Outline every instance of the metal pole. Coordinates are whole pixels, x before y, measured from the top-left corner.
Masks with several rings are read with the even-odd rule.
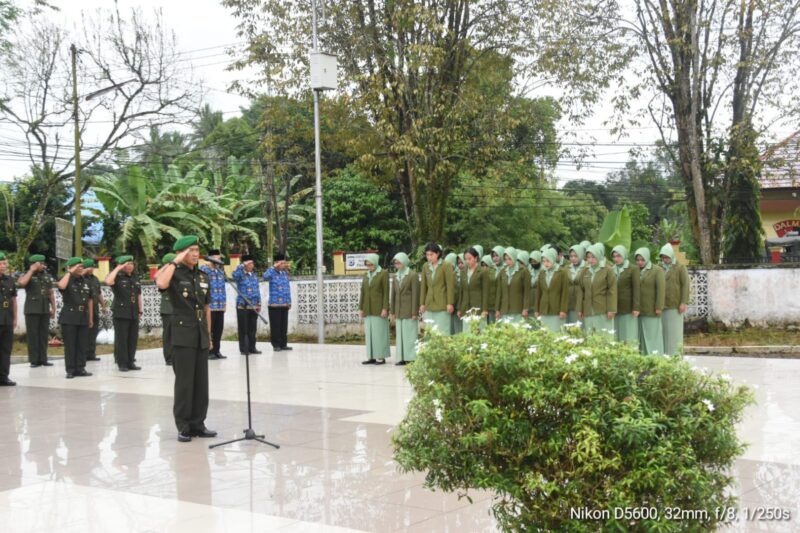
[[[77,85],[77,48],[73,43],[70,48],[72,68],[73,96],[74,130],[74,144],[75,176],[74,180],[75,198],[75,242],[74,244],[75,254],[78,258],[82,256],[82,235],[81,202],[81,174],[80,151],[80,136]]]
[[[316,240],[317,262],[317,290],[318,312],[318,342],[323,345],[325,341],[324,326],[324,316],[323,243],[323,230],[321,172],[320,126],[319,117],[319,90],[314,90],[314,118],[315,140],[315,159],[316,181],[315,199],[316,207]],[[317,22],[316,0],[312,0],[313,36],[313,51],[318,52]]]

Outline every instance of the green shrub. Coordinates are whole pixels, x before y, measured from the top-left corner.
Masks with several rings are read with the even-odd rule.
[[[394,438],[395,456],[403,471],[426,471],[426,485],[443,490],[490,489],[497,493],[493,511],[502,529],[511,531],[706,531],[725,521],[725,508],[735,508],[735,498],[729,494],[729,469],[745,447],[738,440],[734,427],[753,397],[748,389],[696,370],[680,358],[640,355],[635,349],[598,337],[558,336],[526,326],[498,325],[481,334],[446,337],[435,334],[422,344],[417,362],[408,368],[408,377],[416,393]],[[609,513],[598,520],[581,519],[571,513],[583,509]]]

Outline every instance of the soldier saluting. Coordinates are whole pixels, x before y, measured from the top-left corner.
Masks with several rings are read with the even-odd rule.
[[[143,313],[143,306],[141,286],[140,282],[134,271],[133,255],[123,255],[116,258],[117,267],[109,273],[105,280],[106,284],[111,287],[114,295],[113,304],[113,320],[115,332],[114,353],[115,361],[120,371],[141,370],[135,363],[135,358],[139,332],[139,319]]]
[[[70,379],[74,377],[91,376],[85,369],[89,331],[93,326],[93,301],[90,287],[83,276],[83,260],[79,257],[73,257],[66,262],[67,271],[57,284],[62,296],[63,304],[59,318],[59,322],[61,326],[65,352],[66,379]]]
[[[13,334],[17,321],[17,291],[13,278],[8,275],[8,262],[5,253],[0,252],[0,386],[13,386],[17,384],[9,378],[10,368],[10,360],[13,343]]]
[[[35,254],[29,257],[30,268],[18,281],[19,286],[26,289],[24,309],[29,360],[31,367],[52,366],[47,357],[50,318],[55,318],[56,305],[53,288],[54,278],[46,271],[45,256],[40,254]]]
[[[172,246],[177,255],[161,269],[156,278],[158,289],[168,292],[172,307],[172,357],[175,376],[173,413],[179,434],[178,442],[190,442],[193,437],[210,438],[218,434],[205,428],[208,405],[208,362],[210,330],[210,284],[208,276],[197,267],[200,255],[197,236],[183,236]]]

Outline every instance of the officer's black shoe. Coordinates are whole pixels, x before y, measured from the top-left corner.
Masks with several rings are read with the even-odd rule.
[[[386,363],[385,359],[379,359],[374,363],[377,365],[382,365]]]
[[[141,369],[142,368],[134,364],[130,364],[132,365],[128,365],[128,370],[133,370],[131,371],[138,370],[136,371],[141,370]]]
[[[249,353],[253,354],[262,354],[262,351],[258,350],[254,350]]]
[[[250,355],[246,352],[240,352],[240,355],[245,356]]]
[[[206,427],[200,430],[196,430],[192,432],[192,436],[202,438],[213,438],[217,436],[217,431],[208,430]]]
[[[118,366],[119,371],[123,372],[127,372],[129,370],[127,366],[121,365]]]
[[[53,366],[53,363],[47,362],[45,362],[40,365],[42,366]]]
[[[404,366],[408,363],[405,361],[400,361],[396,363],[395,362],[395,366]]]
[[[179,433],[177,441],[181,442],[191,442],[192,438],[192,435],[188,432],[183,432]]]
[[[209,352],[208,359],[211,360],[215,360],[219,358],[216,354],[210,353]]]
[[[66,375],[66,379],[72,379],[74,378],[74,374],[72,373],[67,373]]]
[[[16,384],[17,383],[9,379],[5,379],[5,380],[0,381],[0,386],[15,386]]]
[[[96,357],[87,358],[87,361],[100,361],[100,358],[95,356]]]
[[[227,359],[227,357],[218,352],[217,354],[216,352],[216,358],[219,359]]]
[[[77,377],[85,377],[92,376],[92,373],[89,372],[85,370],[81,370],[79,371],[74,373],[74,376]]]
[[[289,351],[293,350],[293,348],[288,346],[284,346],[280,349],[285,351]]]
[[[173,364],[171,360],[169,361],[165,361],[165,364],[168,366],[172,366]]]
[[[278,352],[282,351],[282,348],[278,347],[274,347],[273,350],[273,352]]]
[[[31,369],[32,368],[36,368],[42,366],[41,364],[37,363],[34,363],[30,364]]]
[[[372,365],[377,364],[375,359],[370,359],[366,361],[363,361],[362,364],[364,365]]]

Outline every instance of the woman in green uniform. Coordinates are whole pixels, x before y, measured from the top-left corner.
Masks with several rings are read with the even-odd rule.
[[[673,248],[670,244],[665,244],[660,251],[660,255],[665,274],[665,294],[664,311],[662,315],[664,340],[664,353],[668,355],[677,355],[682,351],[684,331],[683,315],[686,311],[690,295],[690,289],[688,272],[685,266],[679,264],[676,260]]]
[[[475,246],[470,247],[474,249],[478,252],[479,256],[479,262],[484,255],[484,250],[483,246],[479,245],[473,245]]]
[[[643,247],[635,251],[635,259],[640,271],[640,306],[639,331],[640,353],[647,355],[662,355],[664,351],[663,340],[662,311],[664,306],[665,288],[665,276],[663,270],[657,265],[651,264],[651,254],[649,248]]]
[[[612,269],[605,265],[605,246],[601,243],[596,243],[590,247],[586,254],[587,267],[583,269],[577,289],[577,308],[580,319],[584,322],[585,330],[588,334],[596,333],[610,335],[614,330],[614,319],[617,309],[617,280]]]
[[[484,268],[485,278],[485,282],[488,288],[487,299],[487,315],[486,319],[487,325],[495,323],[496,319],[496,302],[498,286],[498,281],[501,269],[496,266],[491,255],[485,255],[481,262]]]
[[[364,320],[365,326],[365,339],[368,359],[361,364],[384,364],[386,358],[390,356],[389,329],[388,315],[389,311],[389,277],[387,272],[381,269],[379,262],[379,256],[375,254],[368,254],[365,261],[368,271],[363,278],[359,306],[361,316]]]
[[[628,252],[626,246],[620,245],[613,248],[612,253],[612,258],[614,262],[614,271],[617,281],[617,314],[615,318],[616,341],[632,344],[638,344],[639,338],[638,317],[640,313],[640,280],[639,271],[635,265],[631,265],[628,259]]]
[[[535,314],[537,311],[538,299],[536,295],[537,285],[538,285],[539,273],[541,272],[542,254],[538,249],[530,252],[528,269],[531,275],[531,298],[532,302],[530,311]]]
[[[425,249],[427,262],[423,267],[420,292],[420,300],[421,304],[419,314],[425,322],[430,324],[442,334],[451,335],[451,315],[455,312],[456,290],[455,272],[451,264],[442,261],[442,251],[440,246],[434,243],[429,243]]]
[[[489,285],[488,276],[486,272],[480,268],[479,264],[480,256],[478,251],[471,247],[465,254],[466,267],[464,276],[462,280],[460,304],[458,314],[462,318],[470,312],[475,313],[480,319],[480,326],[482,330],[486,323],[485,318],[488,312],[488,305]]]
[[[577,287],[580,280],[579,274],[586,266],[584,259],[586,250],[582,245],[576,245],[570,248],[569,253],[570,264],[567,273],[570,282],[569,287],[569,296],[567,324],[575,324],[579,322],[577,307]]]
[[[419,294],[420,290],[419,278],[416,272],[409,267],[410,261],[407,254],[401,252],[396,254],[393,260],[397,272],[391,292],[390,312],[392,320],[396,323],[396,365],[402,366],[416,359],[416,345],[419,327],[418,315],[420,304]]]
[[[536,306],[537,312],[536,316],[541,320],[542,326],[553,332],[559,332],[564,324],[567,317],[570,282],[568,274],[557,263],[557,252],[552,248],[545,251],[542,255],[543,268],[539,275],[536,294],[537,302]]]
[[[530,275],[526,268],[521,269],[520,264],[517,260],[518,253],[516,249],[510,247],[505,250],[504,257],[506,268],[498,281],[498,293],[496,299],[496,316],[498,320],[503,319],[510,322],[518,322],[528,318],[528,309],[530,305]]]
[[[491,257],[495,266],[498,270],[502,269],[504,266],[503,257],[506,249],[502,246],[495,246],[492,250]]]
[[[445,258],[445,262],[452,266],[455,274],[456,290],[455,312],[451,315],[451,324],[450,333],[453,335],[461,333],[463,329],[462,323],[457,313],[460,306],[461,289],[463,272],[460,266],[459,257],[454,253],[450,253]]]

